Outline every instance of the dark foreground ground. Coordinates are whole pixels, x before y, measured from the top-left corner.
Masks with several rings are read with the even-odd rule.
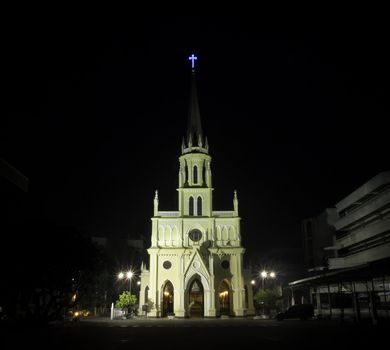
[[[160,349],[164,350],[179,349],[290,349],[387,349],[390,343],[390,326],[384,324],[373,326],[369,323],[357,326],[350,322],[341,323],[337,321],[315,320],[308,321],[290,320],[286,321],[243,319],[217,319],[213,320],[199,319],[170,320],[166,319],[137,319],[117,321],[111,321],[107,319],[92,319],[82,320],[76,323],[56,324],[46,327],[10,327],[1,329],[0,349],[30,349],[34,348],[65,349]]]

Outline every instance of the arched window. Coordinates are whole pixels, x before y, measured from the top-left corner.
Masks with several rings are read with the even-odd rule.
[[[198,183],[198,167],[195,165],[193,168],[193,183],[196,184]]]
[[[145,293],[144,298],[145,296],[144,303],[147,304],[148,304],[149,294],[149,289],[148,285],[145,289]]]
[[[189,199],[189,215],[192,216],[194,215],[194,198],[191,196]]]
[[[184,165],[185,175],[184,184],[188,185],[188,166],[186,160],[185,162],[185,167]]]
[[[202,169],[202,185],[205,185],[206,183],[206,162],[204,161]]]
[[[198,216],[202,216],[202,198],[199,196],[197,199],[197,214]]]

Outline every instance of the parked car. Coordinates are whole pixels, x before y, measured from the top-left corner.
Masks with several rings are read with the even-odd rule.
[[[291,319],[295,319],[306,320],[314,316],[314,309],[312,304],[300,304],[298,305],[294,305],[290,307],[284,312],[279,313],[274,317],[278,320]]]

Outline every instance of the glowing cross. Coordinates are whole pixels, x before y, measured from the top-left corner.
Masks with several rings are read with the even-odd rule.
[[[188,59],[190,60],[192,65],[192,69],[196,68],[195,67],[195,60],[197,60],[197,58],[193,53]]]

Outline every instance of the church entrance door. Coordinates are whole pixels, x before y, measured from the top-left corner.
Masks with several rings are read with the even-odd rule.
[[[162,317],[167,317],[169,313],[170,314],[173,314],[174,298],[174,291],[172,283],[169,280],[165,285],[163,289],[163,293],[162,312]]]
[[[220,315],[230,315],[230,290],[228,285],[224,280],[221,284],[219,292],[219,305]]]
[[[189,291],[189,316],[192,317],[203,317],[204,315],[204,293],[203,286],[199,279],[194,279],[194,281],[190,284]]]

